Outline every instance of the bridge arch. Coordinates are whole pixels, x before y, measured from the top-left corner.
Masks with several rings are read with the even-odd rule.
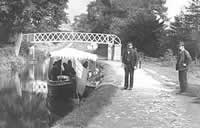
[[[119,37],[113,34],[92,33],[74,32],[44,32],[42,33],[31,33],[23,34],[23,40],[33,43],[41,43],[60,42],[74,42],[89,43],[94,44],[92,43],[103,44],[108,44],[108,53],[111,53],[109,54],[108,55],[108,59],[119,60],[121,59],[121,41]]]

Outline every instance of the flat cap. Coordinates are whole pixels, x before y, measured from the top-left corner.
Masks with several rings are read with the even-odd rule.
[[[184,46],[184,42],[180,41],[182,42],[179,42],[178,46]]]

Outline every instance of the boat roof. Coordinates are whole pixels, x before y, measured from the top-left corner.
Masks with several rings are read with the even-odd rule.
[[[50,51],[50,56],[53,57],[72,59],[79,59],[77,60],[87,59],[91,60],[96,61],[98,57],[96,56],[98,55],[82,51],[72,48],[65,47],[65,48],[51,52]]]

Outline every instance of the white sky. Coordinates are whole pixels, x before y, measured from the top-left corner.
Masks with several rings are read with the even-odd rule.
[[[173,20],[173,17],[179,14],[182,9],[183,11],[184,6],[187,6],[189,1],[191,0],[166,0],[166,6],[168,7],[168,11],[167,14],[168,12],[168,17],[172,19],[170,20]]]
[[[74,16],[79,15],[82,13],[86,13],[87,9],[87,5],[92,1],[95,1],[93,0],[69,0],[68,7],[69,7],[67,11],[69,13],[69,17],[70,21],[73,21]],[[178,14],[179,14],[181,9],[185,6],[186,6],[189,0],[167,0],[166,5],[168,8],[168,17],[172,19],[170,20],[173,20],[173,17]]]
[[[87,6],[91,1],[95,1],[93,0],[69,0],[68,7],[69,7],[67,11],[69,13],[69,17],[70,21],[73,21],[74,16],[80,15],[82,13],[86,13],[87,11]]]

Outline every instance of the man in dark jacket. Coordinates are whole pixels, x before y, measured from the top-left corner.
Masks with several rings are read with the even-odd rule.
[[[178,69],[179,75],[178,73],[179,79],[180,89],[180,93],[185,92],[187,88],[188,85],[187,80],[187,75],[188,67],[192,60],[192,59],[189,52],[184,48],[184,43],[182,42],[180,42],[178,48],[179,46],[179,51],[177,59],[176,68],[177,71]]]
[[[130,77],[130,83],[129,90],[132,90],[133,86],[134,72],[134,71],[136,68],[137,63],[138,59],[137,51],[133,49],[133,47],[132,43],[128,43],[127,48],[128,49],[125,49],[123,54],[122,61],[124,65],[125,71],[125,78],[124,89],[127,89],[128,87],[129,79],[129,75]]]
[[[61,74],[61,65],[62,61],[61,60],[57,60],[59,61],[54,62],[53,66],[50,71],[49,74],[49,79],[55,81],[59,80],[58,79],[57,77]]]

